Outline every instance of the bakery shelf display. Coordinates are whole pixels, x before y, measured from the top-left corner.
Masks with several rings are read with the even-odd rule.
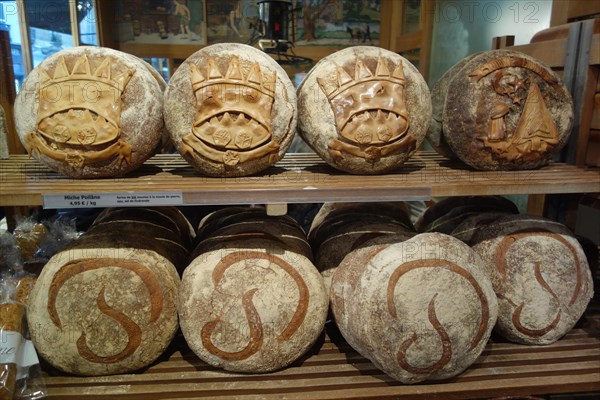
[[[552,345],[541,347],[521,345],[492,340],[487,345],[481,355],[469,369],[457,377],[441,382],[403,385],[381,371],[351,348],[333,328],[329,330],[306,356],[285,369],[274,373],[255,375],[236,374],[216,369],[199,360],[186,345],[182,337],[178,337],[159,361],[141,373],[89,378],[57,376],[47,376],[46,383],[51,398],[58,399],[183,399],[187,398],[252,399],[338,399],[342,398],[389,399],[439,398],[448,399],[485,398],[496,396],[565,393],[600,390],[600,372],[597,367],[600,354],[599,310],[589,309],[585,320],[587,325],[573,330],[562,339]]]
[[[331,325],[307,354],[285,369],[268,374],[248,375],[221,371],[203,362],[194,355],[180,334],[160,358],[150,366],[134,373],[97,377],[68,377],[44,364],[49,398],[62,399],[111,398],[130,399],[239,398],[279,399],[283,397],[303,399],[352,398],[388,399],[427,397],[455,399],[534,394],[600,391],[600,372],[597,367],[600,354],[600,310],[592,305],[577,326],[558,342],[542,347],[513,344],[494,336],[472,366],[459,376],[441,382],[404,385],[387,376],[349,346]],[[276,165],[256,176],[229,178],[213,178],[200,175],[178,155],[158,155],[150,159],[138,170],[121,178],[78,180],[60,175],[26,156],[13,156],[8,160],[0,160],[0,206],[42,205],[48,195],[76,196],[82,194],[124,194],[180,193],[181,205],[314,202],[333,201],[379,201],[427,199],[433,196],[500,194],[534,194],[600,192],[600,171],[594,168],[581,168],[557,162],[532,171],[476,171],[459,163],[450,161],[432,152],[420,151],[398,170],[390,174],[371,176],[351,175],[337,171],[313,154],[288,154]],[[73,207],[86,206],[75,202]]]
[[[178,205],[276,203],[299,203],[333,201],[377,201],[426,200],[433,196],[533,194],[600,192],[600,170],[593,168],[581,168],[568,164],[554,163],[536,170],[518,171],[476,171],[457,162],[452,162],[432,152],[420,151],[394,173],[372,176],[351,175],[334,170],[313,154],[288,154],[276,165],[256,176],[231,178],[215,178],[199,175],[178,155],[157,155],[150,159],[138,170],[122,178],[77,180],[57,174],[26,156],[13,155],[9,160],[0,160],[0,206],[43,205],[44,195],[65,195],[123,193],[170,193],[177,201],[167,205]]]

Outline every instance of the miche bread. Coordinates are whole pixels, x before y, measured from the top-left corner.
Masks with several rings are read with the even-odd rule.
[[[297,123],[296,96],[293,85],[284,70],[269,55],[248,45],[233,43],[223,43],[205,47],[188,57],[171,78],[165,94],[165,123],[175,146],[185,159],[200,173],[211,176],[225,177],[250,175],[266,169],[281,159],[292,142]]]
[[[377,174],[396,170],[418,149],[424,139],[431,115],[431,103],[427,84],[416,68],[402,56],[387,50],[371,46],[354,46],[336,52],[320,60],[308,73],[298,89],[299,132],[306,143],[327,163],[336,169],[355,174]]]
[[[497,302],[491,283],[477,254],[462,242],[447,235],[436,233],[424,233],[400,243],[376,245],[361,248],[345,257],[333,276],[330,294],[330,303],[339,329],[350,345],[388,375],[404,383],[451,378],[462,372],[474,362],[484,349],[497,317]]]
[[[43,269],[30,296],[28,312],[28,322],[33,342],[39,354],[53,366],[65,372],[78,375],[103,375],[132,372],[148,365],[161,355],[170,343],[178,328],[176,307],[179,285],[179,277],[172,263],[155,251],[129,247],[102,246],[102,237],[94,237],[95,246],[72,247],[53,256]]]
[[[533,57],[511,50],[491,50],[473,57],[454,76],[448,87],[442,116],[444,137],[454,154],[468,165],[481,170],[516,170],[537,168],[546,164],[563,148],[569,137],[573,120],[573,102],[568,90],[558,75]]]
[[[133,56],[113,49],[85,46],[63,50],[48,57],[28,75],[15,102],[15,120],[17,132],[28,153],[53,170],[75,178],[113,177],[125,174],[141,166],[155,151],[160,142],[163,128],[163,108],[161,82],[160,76],[152,73],[148,64]]]
[[[196,257],[184,272],[179,307],[181,329],[189,346],[195,354],[208,364],[231,371],[256,373],[273,371],[285,367],[303,355],[315,342],[323,330],[328,308],[328,300],[322,280],[317,270],[306,257],[288,250],[272,241],[266,246],[263,240],[255,239],[229,240],[214,250],[210,250]]]
[[[499,312],[496,330],[507,339],[520,343],[539,345],[552,343],[564,336],[576,323],[583,314],[593,294],[593,282],[586,257],[581,246],[566,227],[561,224],[539,217],[522,215],[502,217],[479,229],[473,239],[473,249],[482,257],[498,297]]]
[[[178,273],[188,262],[188,251],[182,243],[182,237],[189,237],[190,231],[182,233],[178,225],[165,216],[173,215],[184,228],[186,220],[175,208],[162,207],[160,215],[147,208],[112,209],[103,211],[87,231],[50,259],[37,280],[29,299],[28,321],[33,342],[40,355],[53,366],[67,373],[79,375],[104,375],[131,372],[147,366],[164,352],[178,329],[177,304],[180,282]]]

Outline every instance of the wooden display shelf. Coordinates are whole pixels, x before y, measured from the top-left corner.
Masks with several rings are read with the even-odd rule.
[[[426,200],[432,196],[536,194],[600,192],[600,169],[581,168],[566,164],[555,163],[537,170],[519,171],[476,171],[460,163],[450,161],[433,152],[419,151],[395,173],[371,176],[352,175],[335,170],[313,154],[292,153],[287,155],[276,165],[255,176],[235,178],[213,178],[199,175],[178,155],[158,155],[150,159],[138,170],[122,178],[81,180],[69,178],[53,172],[35,160],[24,156],[14,155],[8,160],[0,160],[0,206],[28,206],[43,205],[43,194],[182,192],[183,205],[201,204],[298,203],[334,201],[369,201]]]
[[[141,373],[98,377],[70,377],[45,375],[50,399],[111,399],[134,400],[210,398],[215,399],[414,399],[458,399],[560,393],[600,391],[600,314],[590,308],[582,324],[556,343],[546,346],[527,346],[508,343],[499,339],[492,339],[473,365],[457,377],[435,383],[404,385],[389,377],[352,349],[340,336],[334,327],[328,327],[327,332],[305,357],[284,370],[267,374],[236,374],[210,367],[195,356],[187,346],[182,336],[178,336],[167,352],[155,363]]]

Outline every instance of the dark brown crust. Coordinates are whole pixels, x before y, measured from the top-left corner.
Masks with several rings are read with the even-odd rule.
[[[443,110],[449,84],[465,65],[468,61],[481,53],[474,53],[462,59],[455,64],[438,79],[431,89],[432,111],[431,121],[427,133],[426,138],[430,145],[441,155],[450,159],[458,159],[446,141],[442,131],[442,118]]]
[[[428,231],[434,222],[459,207],[468,207],[462,211],[469,209],[478,210],[482,207],[512,214],[518,214],[518,209],[514,203],[507,199],[501,196],[459,196],[455,197],[448,197],[437,202],[425,210],[419,217],[414,226],[418,232],[423,232]]]
[[[493,50],[481,54],[469,61],[454,78],[448,88],[443,115],[443,135],[454,153],[464,162],[477,169],[494,170],[532,169],[547,164],[566,143],[570,134],[573,117],[571,96],[556,74],[533,58],[515,51],[505,50]]]

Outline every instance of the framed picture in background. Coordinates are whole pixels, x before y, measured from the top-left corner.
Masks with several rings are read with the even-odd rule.
[[[381,14],[381,0],[296,0],[296,34],[298,46],[332,46],[379,45]]]
[[[259,28],[259,4],[262,0],[206,0],[207,30],[207,40],[208,44],[227,42],[233,42],[251,44]]]
[[[115,30],[115,40],[120,50],[141,56],[180,58],[185,58],[201,47],[207,44],[206,29],[206,8],[205,0],[123,0],[118,2],[114,2]]]

